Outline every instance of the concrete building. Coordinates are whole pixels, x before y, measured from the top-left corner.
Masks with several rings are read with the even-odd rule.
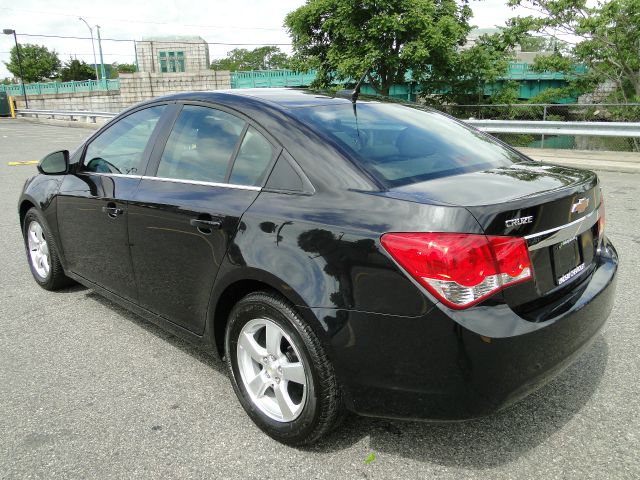
[[[547,56],[553,53],[550,51],[522,51],[521,45],[517,45],[512,49],[513,57],[513,62],[518,63],[522,63],[533,64],[536,56]],[[484,35],[491,35],[500,33],[501,29],[497,28],[477,28],[468,33],[466,44],[461,47],[462,50],[467,49],[475,45],[480,37]]]
[[[186,72],[193,73],[209,69],[209,50],[206,41],[198,36],[157,36],[153,37],[145,37],[140,41],[135,41],[138,66],[140,72],[161,73],[177,73]]]

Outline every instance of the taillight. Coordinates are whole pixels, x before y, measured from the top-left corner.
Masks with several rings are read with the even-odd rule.
[[[417,281],[438,299],[451,308],[460,309],[467,308],[494,294],[506,286],[532,279],[532,269],[526,244],[523,238],[450,233],[386,233],[381,238],[381,243],[396,261]]]

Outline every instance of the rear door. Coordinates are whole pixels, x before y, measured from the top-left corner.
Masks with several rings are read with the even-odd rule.
[[[135,301],[137,297],[135,281],[130,258],[127,223],[128,205],[141,179],[141,173],[145,168],[155,137],[160,129],[161,119],[168,105],[156,105],[137,110],[117,121],[88,142],[83,157],[75,173],[66,175],[60,190],[57,206],[57,212],[61,243],[69,270],[124,298]]]
[[[230,243],[238,231],[242,234],[240,218],[257,196],[278,150],[256,127],[234,113],[205,105],[185,104],[182,108],[173,126],[164,139],[157,142],[148,171],[142,178],[134,199],[130,204],[129,227],[132,259],[138,287],[140,305],[196,333],[201,333],[204,329],[209,298],[218,269]]]

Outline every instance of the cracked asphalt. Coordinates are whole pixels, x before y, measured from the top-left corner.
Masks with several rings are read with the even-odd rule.
[[[560,479],[640,479],[640,327],[640,203],[640,175],[611,172],[600,173],[606,197],[607,231],[621,257],[616,303],[611,317],[591,349],[557,379],[515,405],[493,416],[465,423],[431,424],[351,417],[342,428],[313,449],[297,449],[284,446],[265,436],[252,424],[236,400],[220,361],[194,348],[80,286],[54,294],[39,288],[30,276],[19,228],[17,201],[24,180],[35,173],[35,166],[7,166],[8,161],[36,160],[52,150],[74,147],[92,132],[84,129],[44,125],[0,118],[0,301],[0,478],[162,478],[313,479],[317,478]]]

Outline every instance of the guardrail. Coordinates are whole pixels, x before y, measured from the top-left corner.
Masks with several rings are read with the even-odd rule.
[[[538,135],[562,135],[608,137],[640,137],[640,123],[636,122],[576,122],[542,121],[496,120],[483,120],[469,119],[464,122],[488,133],[504,133]]]
[[[88,119],[86,120],[96,124],[96,118],[111,118],[117,115],[117,113],[109,112],[96,112],[88,111],[66,110],[49,110],[27,109],[16,109],[15,114],[21,116],[34,116],[38,119],[40,115],[53,119],[57,117],[64,117],[68,118],[72,121],[77,117],[83,117]]]
[[[485,120],[469,119],[463,121],[466,123],[488,133],[502,133],[540,135],[559,135],[640,138],[640,122],[575,122],[541,121],[499,120]],[[23,116],[33,115],[37,117],[44,116],[51,118],[62,117],[67,117],[73,120],[77,117],[84,117],[95,123],[97,118],[111,118],[118,114],[110,112],[101,112],[66,110],[52,110],[18,109],[15,114]]]

